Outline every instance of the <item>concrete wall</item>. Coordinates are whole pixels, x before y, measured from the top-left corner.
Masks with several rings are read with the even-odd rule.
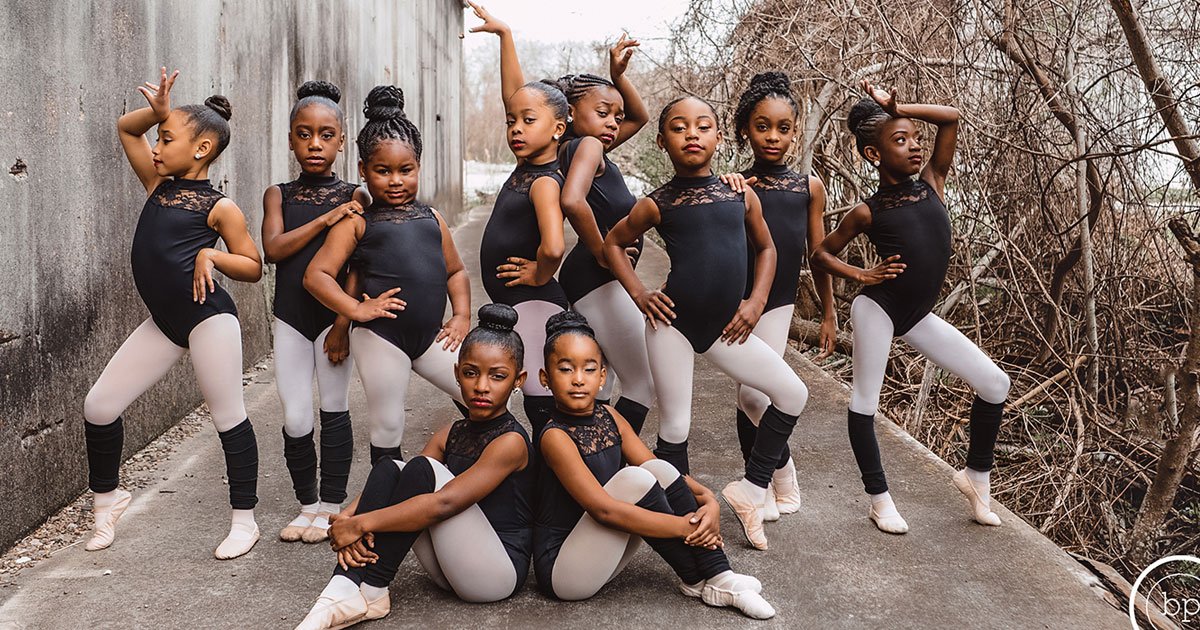
[[[136,293],[130,273],[129,244],[145,194],[122,156],[114,125],[121,113],[145,105],[135,86],[156,76],[159,65],[182,69],[172,97],[175,104],[199,102],[216,91],[233,101],[232,144],[211,170],[213,182],[243,208],[256,239],[261,225],[261,196],[266,186],[293,178],[298,169],[286,147],[287,116],[296,86],[306,79],[329,79],[342,87],[351,140],[362,121],[361,100],[376,83],[396,83],[406,92],[408,111],[426,136],[421,196],[452,216],[461,210],[461,3],[457,0],[298,1],[280,0],[116,0],[35,2],[0,0],[0,235],[0,515],[0,549],[8,545],[87,487],[81,411],[83,397],[114,351],[147,313]],[[126,412],[126,456],[142,447],[202,400],[186,360]],[[242,320],[247,365],[270,352],[269,312],[272,268],[261,284],[232,286]],[[356,152],[350,140],[337,172],[356,182]]]

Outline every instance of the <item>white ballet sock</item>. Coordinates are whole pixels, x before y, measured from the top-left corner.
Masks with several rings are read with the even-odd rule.
[[[767,488],[758,486],[743,477],[738,483],[746,493],[748,497],[752,499],[754,505],[760,507],[764,505],[767,497]]]
[[[702,593],[702,600],[710,606],[726,606],[736,608],[748,616],[758,619],[767,619],[773,617],[776,611],[759,593],[761,586],[755,578],[726,571],[707,580]]]
[[[231,527],[228,535],[219,545],[214,554],[219,559],[232,559],[245,554],[252,548],[259,538],[259,530],[255,521],[253,509],[233,509],[231,517]]]
[[[360,596],[360,587],[347,577],[343,575],[334,575],[320,595],[321,598],[328,598],[334,601],[342,601],[356,596]]]
[[[337,503],[323,502],[324,501],[318,503],[318,507],[317,512],[321,513],[338,514],[341,510],[341,505]]]
[[[708,579],[706,583],[718,588],[734,592],[745,591],[749,591],[760,592],[762,588],[761,582],[752,576],[735,573],[730,569]]]
[[[895,517],[900,515],[889,492],[885,492],[880,494],[869,495],[876,514],[881,518]]]
[[[312,520],[318,511],[319,502],[300,506],[300,514],[288,524],[290,526],[306,528],[312,524]]]
[[[95,509],[102,509],[111,506],[118,498],[120,494],[120,490],[114,489],[113,491],[101,493],[93,493],[93,505]]]
[[[378,587],[370,585],[365,582],[361,584],[360,589],[362,595],[366,601],[371,602],[375,601],[381,597],[386,597],[388,594],[388,587]]]
[[[990,471],[978,471],[968,467],[965,470],[966,475],[983,503],[990,506]]]

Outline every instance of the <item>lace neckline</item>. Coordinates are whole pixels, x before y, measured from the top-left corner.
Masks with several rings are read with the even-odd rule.
[[[366,210],[367,213],[380,212],[397,212],[415,209],[419,204],[415,198],[414,199],[399,205],[390,205],[378,200],[374,201]]]
[[[552,172],[559,169],[559,161],[556,159],[547,163],[538,165],[530,164],[526,162],[517,166],[515,170],[517,172]]]
[[[719,178],[713,174],[705,176],[687,176],[675,175],[667,184],[676,188],[699,188],[712,185],[713,184],[719,182]]]
[[[332,186],[340,181],[336,174],[332,174],[328,176],[312,175],[307,173],[301,172],[296,181],[300,184],[314,186]]]
[[[907,189],[917,186],[924,181],[918,177],[914,177],[909,179],[905,179],[893,184],[880,183],[878,190],[880,192],[888,192]]]
[[[480,434],[492,431],[502,426],[515,419],[510,412],[506,411],[495,418],[483,421],[474,421],[469,418],[464,418],[467,430],[475,434]]]
[[[194,179],[174,178],[169,181],[174,183],[177,187],[191,189],[206,189],[212,187],[209,179]]]
[[[782,162],[771,164],[755,161],[748,170],[754,173],[766,175],[783,175],[788,174],[791,169],[788,165]]]
[[[596,419],[601,409],[600,405],[594,405],[594,409],[592,414],[585,416],[580,416],[568,414],[560,410],[556,407],[551,410],[551,417],[556,421],[562,424],[572,426],[591,426],[596,424]]]

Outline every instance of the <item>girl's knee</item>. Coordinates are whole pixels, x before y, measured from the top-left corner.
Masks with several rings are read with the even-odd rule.
[[[761,392],[755,389],[743,386],[739,388],[738,395],[738,405],[741,410],[745,412],[752,420],[757,421],[763,414],[770,403],[769,398]]]
[[[665,488],[669,486],[682,475],[675,466],[665,460],[657,459],[652,459],[641,464],[640,468],[647,470],[654,476],[657,482],[661,487]]]
[[[642,467],[627,466],[618,471],[604,486],[609,495],[618,500],[629,503],[634,503],[640,500],[654,487],[658,484],[658,480],[653,473]]]
[[[771,401],[778,410],[790,415],[798,415],[802,413],[807,404],[809,395],[807,387],[801,379],[793,373],[793,378],[784,392],[777,399]]]
[[[83,409],[84,420],[93,425],[102,426],[113,423],[124,410],[116,408],[101,391],[100,393],[94,385],[85,398]]]
[[[976,388],[976,392],[978,396],[987,402],[997,404],[1004,402],[1007,399],[1011,384],[1010,377],[1002,370],[998,366],[993,366],[993,368],[987,376]]]

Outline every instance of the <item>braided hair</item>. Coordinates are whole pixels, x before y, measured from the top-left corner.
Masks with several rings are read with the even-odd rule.
[[[313,104],[319,104],[330,108],[335,114],[339,121],[343,119],[344,114],[339,104],[342,96],[341,91],[337,86],[329,82],[316,80],[310,80],[302,84],[297,90],[296,96],[297,100],[289,113],[289,122],[292,122],[301,110]]]
[[[777,71],[759,73],[753,76],[744,92],[740,96],[734,115],[734,128],[738,149],[744,148],[745,143],[744,130],[748,129],[750,116],[755,107],[766,98],[780,98],[789,104],[795,117],[799,117],[799,107],[790,89],[790,80],[785,73]]]
[[[555,80],[544,80],[549,84],[553,85],[563,93],[569,105],[575,105],[589,92],[596,88],[606,87],[616,89],[615,84],[609,79],[589,73],[571,74],[565,75]],[[564,142],[576,136],[569,119],[567,131],[563,139]]]
[[[660,113],[658,121],[658,130],[660,134],[665,132],[665,125],[668,119],[668,116],[672,108],[679,103],[689,99],[693,99],[698,101],[708,107],[713,114],[714,121],[717,122],[717,115],[714,107],[706,100],[700,97],[692,95],[685,95],[676,98],[667,103],[663,108]]]
[[[518,312],[510,306],[495,303],[483,305],[478,312],[479,325],[468,333],[460,346],[459,354],[460,360],[475,344],[484,344],[502,347],[509,353],[520,370],[524,360],[524,347],[521,337],[515,332],[514,328],[518,320]]]
[[[848,128],[855,137],[858,151],[865,158],[865,147],[877,142],[882,125],[892,117],[871,97],[864,97],[852,106],[847,119]]]
[[[231,104],[225,96],[219,95],[214,95],[207,98],[202,105],[191,104],[177,108],[186,115],[192,128],[194,137],[213,132],[217,140],[215,148],[211,155],[214,160],[218,157],[229,144],[231,134],[228,122],[231,117]]]
[[[371,90],[365,100],[363,112],[367,120],[356,139],[360,157],[366,163],[381,142],[394,139],[403,141],[411,147],[418,162],[420,161],[422,152],[422,142],[420,132],[412,121],[407,118],[404,111],[405,100],[403,92],[397,87],[389,85],[378,85]]]
[[[543,350],[544,356],[548,359],[558,339],[563,336],[570,334],[581,335],[591,339],[599,345],[593,330],[584,316],[577,311],[570,310],[557,313],[549,317],[545,325],[546,339]],[[603,362],[603,354],[601,350],[602,360]]]

